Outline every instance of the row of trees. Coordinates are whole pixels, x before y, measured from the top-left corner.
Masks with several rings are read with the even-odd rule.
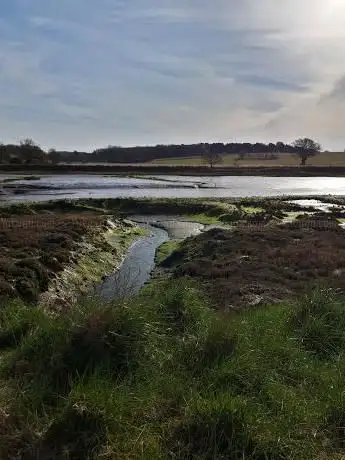
[[[118,146],[110,146],[93,151],[94,159],[99,162],[126,163],[141,163],[151,161],[157,159],[164,159],[184,157],[199,157],[206,147],[214,155],[219,157],[225,154],[232,154],[242,156],[247,155],[288,153],[297,155],[300,151],[300,147],[297,143],[287,144],[280,142],[276,143],[232,143],[186,144],[163,145],[149,146],[124,147]]]
[[[106,148],[96,150],[90,154],[83,152],[58,152],[53,148],[47,153],[38,145],[30,139],[23,140],[19,145],[10,144],[6,145],[0,144],[0,163],[23,164],[34,164],[68,162],[93,162],[126,163],[142,163],[157,159],[164,159],[184,157],[203,157],[204,161],[212,167],[217,164],[222,162],[222,154],[235,154],[239,160],[248,155],[262,155],[266,158],[273,158],[279,154],[293,154],[299,156],[301,160],[301,165],[305,165],[308,158],[321,150],[321,145],[309,138],[295,140],[291,145],[281,142],[265,144],[259,143],[252,144],[248,143],[231,143],[193,144],[144,146],[130,147],[117,147],[110,146]]]
[[[300,163],[303,167],[306,163],[308,158],[315,155],[321,151],[321,145],[311,139],[307,138],[301,138],[297,139],[292,143],[293,153],[300,158]],[[213,167],[214,165],[222,163],[223,159],[221,154],[214,148],[212,144],[203,144],[201,148],[201,154],[204,161],[206,163]],[[240,152],[238,158],[239,159],[243,159],[245,155],[244,152]]]

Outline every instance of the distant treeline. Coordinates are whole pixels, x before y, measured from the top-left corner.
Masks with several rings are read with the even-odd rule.
[[[205,144],[209,151],[219,155],[232,154],[242,158],[248,155],[259,155],[270,158],[282,153],[291,154],[301,154],[301,148],[281,142],[264,144],[265,143],[237,143],[181,144],[125,147],[117,146],[110,146],[95,150],[91,153],[74,151],[57,151],[53,149],[46,153],[43,149],[30,139],[26,139],[18,145],[8,144],[9,145],[0,144],[0,163],[5,164],[30,164],[61,163],[143,163],[158,159],[197,157],[201,155]]]
[[[200,156],[203,144],[184,144],[128,147],[112,146],[95,150],[92,155],[94,159],[91,161],[103,162],[126,163],[141,163],[151,161],[157,159],[164,159],[184,157],[195,157]],[[242,156],[249,154],[263,154],[294,153],[298,153],[299,150],[291,145],[280,142],[267,144],[261,143],[216,143],[206,144],[210,150],[218,154],[232,154]]]

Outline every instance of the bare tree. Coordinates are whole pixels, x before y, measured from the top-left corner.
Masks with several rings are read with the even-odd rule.
[[[46,153],[42,150],[40,146],[33,141],[33,140],[28,138],[20,141],[20,156],[23,162],[27,164],[34,163],[44,163],[46,160]]]
[[[223,163],[223,159],[221,155],[213,149],[207,144],[202,144],[202,158],[204,162],[208,164],[212,168],[217,164]]]
[[[296,153],[297,155],[300,159],[301,160],[300,165],[303,166],[306,164],[308,158],[314,156],[321,151],[321,145],[313,140],[308,138],[302,138],[295,140],[293,143],[293,147],[295,147],[297,151]]]
[[[32,139],[28,138],[25,139],[20,141],[20,146],[23,147],[38,147],[38,146]]]

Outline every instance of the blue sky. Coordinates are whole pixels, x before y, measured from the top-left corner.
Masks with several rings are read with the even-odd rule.
[[[345,146],[345,70],[344,65],[345,3],[341,0],[186,0],[2,0],[0,6],[0,141],[15,142],[22,138],[31,137],[47,149],[51,147],[88,150],[110,144],[124,145],[210,141],[290,141],[299,136],[313,136],[327,148],[344,150]]]

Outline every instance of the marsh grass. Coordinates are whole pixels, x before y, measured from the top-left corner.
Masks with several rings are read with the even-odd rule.
[[[219,315],[208,304],[195,283],[187,282],[157,282],[144,288],[140,295],[131,300],[117,303],[85,299],[63,317],[54,319],[30,308],[30,313],[21,305],[7,305],[0,319],[1,335],[9,334],[21,324],[28,324],[12,343],[1,363],[1,397],[5,412],[0,412],[1,458],[43,458],[206,459],[288,459],[335,458],[343,452],[345,441],[344,428],[345,400],[344,396],[345,370],[344,342],[338,340],[343,334],[343,322],[338,318],[345,305],[345,299],[329,289],[319,289],[297,302],[247,311],[234,316]],[[327,353],[319,353],[320,348],[314,340],[305,340],[318,334],[315,325],[310,333],[310,324],[317,324],[323,341],[325,326],[330,338],[326,345]]]
[[[283,460],[338,459],[345,455],[345,319],[345,300],[341,293],[324,286],[315,288],[320,280],[329,281],[329,272],[342,268],[344,243],[342,231],[336,225],[327,230],[312,227],[307,230],[297,224],[281,228],[251,231],[241,228],[233,232],[216,230],[183,243],[170,255],[172,247],[161,248],[162,265],[185,269],[189,263],[189,277],[154,281],[133,298],[123,298],[110,302],[85,296],[61,315],[52,315],[22,300],[2,300],[0,312],[0,459],[124,459]],[[294,287],[296,295],[290,300],[228,314],[218,307],[222,302],[233,288],[236,292],[238,279],[230,274],[240,272],[241,276],[281,285],[285,282]],[[54,233],[43,237],[45,247],[69,245],[69,237]],[[15,249],[18,260],[27,260],[18,267],[36,273],[40,268],[16,251],[24,251],[19,247]],[[200,211],[210,214],[224,215],[224,205]],[[101,210],[114,203],[95,202],[87,205]],[[59,205],[68,215],[76,204],[66,202]],[[247,200],[243,205],[254,207],[263,201]],[[5,259],[1,265],[7,274],[12,268]],[[131,201],[121,205],[128,211],[134,205]],[[78,229],[64,226],[69,236]],[[34,256],[37,249],[35,243],[28,247]],[[332,280],[341,287],[341,279],[335,276]],[[113,212],[120,214],[117,200]],[[37,209],[29,206],[26,211],[36,213]],[[310,280],[313,288],[305,295]],[[229,214],[239,208],[228,207]],[[214,290],[207,289],[211,280]]]
[[[316,284],[327,283],[332,287],[344,289],[343,265],[345,246],[344,232],[335,221],[317,220],[308,216],[308,219],[282,225],[271,225],[251,224],[239,225],[232,230],[216,228],[192,238],[185,239],[174,252],[161,262],[162,266],[177,279],[187,277],[198,281],[210,298],[214,306],[222,310],[236,310],[259,304],[270,304],[305,293],[305,289]]]
[[[180,242],[180,240],[174,239],[170,239],[169,241],[165,242],[161,245],[158,248],[156,252],[155,258],[155,262],[158,266],[159,265],[170,255],[176,250],[178,249]]]

